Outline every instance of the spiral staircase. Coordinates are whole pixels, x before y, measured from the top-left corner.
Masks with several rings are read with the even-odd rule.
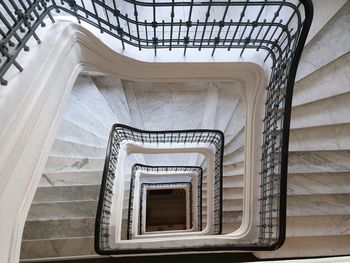
[[[225,195],[223,206],[223,234],[239,227],[242,215],[242,197],[243,185],[245,106],[239,84],[234,82],[170,83],[149,83],[120,79],[102,75],[82,75],[76,81],[29,213],[23,235],[21,260],[95,256],[93,242],[95,215],[109,131],[112,123],[123,123],[140,129],[157,130],[191,128],[195,129],[206,128],[223,130],[225,135],[223,187]],[[256,257],[267,258],[285,258],[345,255],[350,253],[350,157],[349,146],[350,126],[349,122],[350,62],[349,46],[350,6],[348,1],[313,37],[306,45],[298,71],[293,100],[289,162],[287,219],[287,240],[280,250],[269,252],[255,252]]]
[[[95,258],[94,241],[95,220],[102,177],[104,170],[109,134],[113,124],[119,123],[143,130],[174,130],[203,129],[220,130],[224,133],[222,227],[222,233],[226,234],[238,229],[243,221],[245,175],[246,129],[248,106],[245,99],[244,89],[239,81],[180,81],[166,82],[138,81],[88,70],[77,78],[66,106],[26,221],[22,238],[20,257],[22,261],[41,261],[86,258]],[[326,1],[320,0],[315,6],[315,21],[300,61],[294,90],[290,140],[289,145],[287,219],[286,241],[280,249],[273,251],[254,251],[255,257],[267,259],[284,258],[300,258],[349,255],[350,251],[350,178],[349,125],[350,59],[350,1],[338,0],[331,5]],[[125,177],[130,179],[131,163],[141,163],[149,165],[203,165],[198,155],[180,156],[138,154],[131,157],[127,162],[129,172]],[[206,189],[211,187],[204,175],[203,182],[203,214],[211,211],[209,194]],[[0,45],[1,55],[19,69],[15,57],[8,54],[12,51],[10,42]],[[127,225],[129,187],[127,179],[124,190],[122,225]],[[17,18],[0,16],[0,33],[10,27],[3,21]],[[146,42],[153,41],[155,56],[157,52],[158,38],[148,39],[146,26]],[[74,1],[66,1],[75,13],[81,12]],[[123,32],[119,25],[117,30],[124,48]],[[0,71],[1,84],[8,84]],[[251,40],[248,36],[242,53]],[[188,43],[184,37],[184,54]],[[97,20],[100,30],[106,30],[101,27],[101,20]],[[220,41],[217,37],[213,52]],[[95,5],[89,8],[97,13]],[[152,24],[155,33],[158,24]],[[203,224],[209,219],[204,215]],[[86,11],[86,17],[94,15]],[[105,19],[108,19],[107,8]],[[45,8],[45,0],[41,4]],[[25,24],[29,30],[31,25]]]

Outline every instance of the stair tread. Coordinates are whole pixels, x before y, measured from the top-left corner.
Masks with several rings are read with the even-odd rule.
[[[78,186],[62,186],[42,187],[38,187],[36,193],[34,197],[33,203],[47,202],[54,201],[69,201],[92,200],[97,200],[99,193],[100,189],[100,185],[80,185]]]
[[[316,71],[297,82],[296,81],[293,96],[293,106],[297,106],[327,98],[350,92],[349,82],[350,62],[350,52],[336,59],[322,67]]]
[[[89,111],[96,117],[96,119],[100,120],[107,129],[111,128],[113,124],[117,122],[117,119],[111,110],[106,101],[99,91],[91,77],[87,76],[80,76],[77,80],[73,89],[72,90],[72,95]]]
[[[291,129],[322,126],[329,125],[350,123],[350,110],[348,106],[348,103],[350,99],[350,93],[347,94],[335,96],[304,105],[299,106],[293,108],[291,120]]]
[[[32,240],[23,241],[21,247],[21,259],[49,258],[57,257],[82,256],[95,255],[94,246],[94,237],[84,237],[82,238],[70,238],[54,239]]]
[[[74,171],[65,172],[67,171],[51,172],[45,172],[42,176],[38,187],[66,186],[83,185],[98,185],[101,183],[103,171],[102,170],[92,171],[85,171],[78,170]]]
[[[49,155],[48,160],[46,164],[44,169],[46,173],[53,172],[61,172],[84,171],[90,171],[103,170],[105,159],[97,158],[89,158],[85,157],[81,158],[77,157],[73,157],[55,156]]]
[[[350,124],[346,123],[347,124],[340,124],[325,126],[321,126],[305,128],[291,130],[290,134],[289,149],[290,152],[301,151],[309,151],[342,150],[350,150]]]
[[[106,154],[106,148],[104,147],[98,147],[64,140],[56,139],[55,139],[52,147],[50,152],[50,156],[59,156],[70,157],[91,158],[101,158],[101,159],[105,158]]]
[[[77,143],[89,145],[97,147],[102,147],[106,148],[107,144],[107,140],[104,138],[100,137],[89,131],[78,125],[77,124],[63,118],[59,127],[55,138],[60,140],[64,140],[72,142],[77,142]]]

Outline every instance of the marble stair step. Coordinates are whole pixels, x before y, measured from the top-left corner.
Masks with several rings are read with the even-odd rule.
[[[223,213],[227,211],[229,212],[234,211],[243,211],[243,200],[224,200],[223,203]]]
[[[244,147],[245,139],[245,129],[243,128],[229,143],[225,145],[224,150],[224,155],[226,155],[230,154],[234,152],[238,149],[242,147]]]
[[[288,174],[288,195],[303,195],[326,194],[350,194],[350,172],[346,173],[317,173],[295,174]]]
[[[94,237],[92,236],[90,237],[72,238],[52,239],[30,240],[23,241],[21,247],[21,259],[30,259],[49,258],[62,257],[79,256],[83,256],[96,255],[94,249]]]
[[[291,130],[290,136],[289,147],[289,152],[298,151],[311,151],[334,150],[350,150],[350,124],[342,124],[327,126],[322,126],[307,128],[295,129]]]
[[[323,194],[319,195],[308,195],[292,196],[288,196],[287,203],[287,216],[317,216],[340,215],[350,215],[350,194]]]
[[[217,98],[217,87],[211,87],[211,82],[185,82],[180,85],[175,82],[167,82],[163,83],[155,82],[143,82],[123,80],[124,89],[130,110],[135,126],[142,127],[147,130],[187,129],[193,128],[198,129],[203,127],[207,127],[208,124],[213,125],[209,120],[215,117]]]
[[[243,175],[237,175],[233,176],[227,176],[223,178],[223,184],[224,188],[241,187],[243,187]]]
[[[234,222],[230,223],[223,223],[222,226],[222,234],[226,234],[231,233],[235,231],[240,227],[241,223],[239,222]]]
[[[332,172],[350,172],[350,151],[346,150],[341,151],[325,151],[293,152],[289,153],[289,158],[288,173],[309,173]]]
[[[66,186],[83,185],[100,185],[102,178],[103,170],[93,171],[94,170],[88,171],[83,171],[77,170],[70,172],[45,172],[42,176],[38,187]]]
[[[237,82],[220,82],[214,84],[218,89],[219,94],[216,112],[216,116],[214,122],[214,128],[224,131],[226,128],[242,95],[241,94],[240,84]]]
[[[58,172],[62,172],[85,171],[102,171],[104,166],[105,158],[94,158],[80,157],[82,158],[76,157],[72,157],[56,156],[50,155],[46,163],[45,168],[45,173]]]
[[[223,200],[242,200],[243,198],[243,187],[232,187],[228,188],[223,188]],[[203,189],[202,194],[202,199],[205,200],[207,199],[207,190],[205,189]],[[206,206],[206,203],[205,204]]]
[[[106,101],[93,81],[90,76],[80,76],[72,89],[72,95],[75,96],[78,101],[86,108],[98,119],[102,122],[107,129],[110,129],[114,123],[118,122],[116,117],[108,105]]]
[[[96,135],[93,133],[63,118],[60,124],[55,138],[60,140],[67,141],[75,142],[80,144],[84,144],[98,147],[102,147],[106,148],[107,146],[108,141],[105,139]]]
[[[233,187],[229,188],[224,188],[223,193],[223,197],[226,199],[242,199],[243,197],[243,187]]]
[[[99,193],[100,189],[100,185],[81,185],[77,186],[62,186],[42,187],[38,187],[36,193],[34,197],[33,203],[52,202],[72,201],[89,200],[98,200]]]
[[[243,175],[235,175],[233,176],[227,176],[223,177],[223,188],[228,188],[243,187]],[[207,185],[206,179],[204,177],[203,182],[203,188],[206,189]]]
[[[319,216],[323,216],[323,217],[340,215],[338,216],[346,216],[350,215],[350,195],[317,195],[311,196],[289,196],[287,206],[287,217],[296,217]],[[225,217],[225,214],[233,212],[241,213],[243,211],[237,206],[232,206],[232,208],[229,204],[226,208],[224,204],[223,209],[223,217]],[[202,212],[206,213],[206,207],[204,207]],[[223,221],[227,222],[228,218],[226,217]]]
[[[293,107],[297,106],[331,97],[350,92],[350,54],[349,52],[344,55],[327,64],[316,71],[297,82],[295,84],[293,95]]]
[[[244,174],[244,163],[242,162],[243,163],[227,165],[223,166],[223,176],[231,176],[240,175]]]
[[[350,194],[322,194],[320,195],[310,195],[288,196],[287,203],[287,216],[317,216],[340,215],[350,215]],[[242,200],[224,200],[223,209],[224,212],[237,212],[242,210],[238,204]],[[226,201],[227,205],[225,207],[225,202]]]
[[[348,255],[349,253],[350,235],[346,235],[340,236],[336,235],[334,236],[298,237],[287,237],[285,242],[283,246],[279,249],[274,251],[264,252],[254,252],[254,255],[260,258],[294,258],[315,257],[316,254],[318,258],[319,257],[326,256]]]
[[[105,147],[101,147],[91,146],[63,140],[55,139],[49,155],[60,156],[78,157],[83,158],[101,158],[101,159],[105,158],[106,154],[106,149]]]
[[[97,207],[97,200],[83,200],[85,201],[79,200],[81,201],[72,201],[52,202],[32,203],[27,219],[27,221],[47,220],[64,219],[73,219],[90,217],[94,217],[96,213]]]
[[[222,219],[223,223],[241,223],[242,221],[242,215],[243,215],[242,211],[226,211],[222,213],[224,214],[223,215]]]
[[[225,146],[231,142],[231,140],[235,138],[240,131],[244,128],[245,124],[245,118],[246,113],[245,104],[242,99],[237,105],[233,114],[224,131],[225,137]]]
[[[319,32],[315,36],[306,46],[303,50],[303,53],[299,63],[296,80],[299,80],[310,74],[339,57],[346,53],[350,50],[350,43],[348,40],[348,29],[350,25],[350,4],[348,1]]]
[[[111,110],[119,123],[123,123],[124,124],[133,126],[133,124],[129,108],[122,83],[120,79],[114,79],[110,77],[97,76],[92,78],[96,86]]]
[[[324,236],[333,236],[337,235],[339,236],[350,235],[350,215],[330,215],[326,216],[316,216],[294,217],[287,217],[287,237],[291,237]]]
[[[105,126],[100,120],[99,120],[80,103],[75,97],[76,96],[71,96],[68,102],[68,104],[63,116],[63,118],[64,118],[77,125],[95,134],[100,137],[107,139],[108,139],[109,133],[110,128]]]
[[[67,219],[45,220],[30,221],[26,221],[23,234],[23,241],[31,240],[56,239],[62,239],[77,238],[90,237],[94,236],[95,221],[95,217],[86,217],[88,218]],[[126,228],[127,220],[123,218],[123,223]]]
[[[325,99],[299,106],[293,108],[292,112],[291,121],[291,129],[324,126],[328,125],[345,124],[350,122],[350,107],[348,107],[348,103],[350,99],[350,93],[346,93],[348,94],[344,94]]]
[[[229,200],[224,199],[223,202],[223,212],[228,211],[242,211],[243,207],[243,200],[241,199],[233,200],[235,199]],[[205,207],[207,204],[207,198],[203,199],[203,204]]]
[[[236,150],[236,151],[224,156],[223,161],[223,163],[224,165],[228,165],[243,162],[244,160],[244,147],[242,147]]]
[[[26,221],[23,234],[22,240],[24,241],[28,240],[49,239],[68,238],[79,237],[90,237],[94,235],[95,217],[88,217],[88,218],[66,219],[45,220],[31,221]]]
[[[215,124],[221,125],[220,120],[225,119],[226,115],[224,118],[221,117],[219,112],[219,108],[221,109],[219,100],[220,98],[218,85],[212,84],[214,83],[209,83],[209,85],[207,85],[205,103],[203,111],[202,120],[202,121],[199,127],[205,129],[213,129],[215,126]],[[191,114],[189,117],[192,118]],[[217,125],[218,129],[220,129]]]

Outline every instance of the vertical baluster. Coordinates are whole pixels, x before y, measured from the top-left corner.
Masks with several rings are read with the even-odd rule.
[[[154,46],[154,51],[156,57],[157,54],[157,48],[158,40],[157,36],[156,29],[158,25],[156,18],[156,5],[155,0],[153,0],[153,20],[152,24],[153,30],[154,32],[152,41]]]
[[[126,21],[128,30],[129,38],[130,42],[132,40],[131,36],[130,25],[129,21],[128,14],[124,15],[126,16]]]
[[[148,41],[148,33],[147,24],[147,20],[145,20],[144,23],[145,28],[146,40],[146,44],[148,45],[149,44]]]
[[[245,12],[248,4],[248,2],[246,2],[241,13],[240,18],[237,25],[233,36],[230,43],[228,50],[230,50],[231,49],[237,33],[242,21],[243,17],[245,16]]]
[[[214,18],[210,33],[208,40],[208,43],[206,44],[210,45],[211,40],[214,27],[215,27],[216,20]]]
[[[138,13],[137,8],[136,1],[134,1],[134,14],[136,26],[137,31],[137,35],[139,50],[141,50],[140,34],[139,26],[138,17]]]
[[[192,22],[191,20],[193,8],[193,0],[191,0],[189,12],[188,19],[185,24],[187,28],[186,33],[186,35],[184,39],[185,48],[184,49],[184,55],[186,55],[187,46],[189,43],[189,31],[191,26],[192,28]]]
[[[193,40],[193,45],[195,45],[196,38],[198,30],[199,24],[199,20],[197,20],[195,31],[194,37]]]
[[[180,42],[181,29],[182,25],[182,21],[180,18],[179,25],[178,36],[177,40],[177,44],[181,43]]]
[[[171,9],[171,15],[170,13],[171,18],[170,31],[170,39],[169,50],[172,50],[173,33],[174,21],[174,15],[175,17],[174,9],[175,5],[174,1],[176,0],[172,0]]]
[[[100,31],[100,33],[103,33],[103,31],[100,20],[100,17],[99,17],[96,5],[95,0],[90,0],[92,1],[92,5],[94,10],[95,16],[96,14],[96,18]]]
[[[225,25],[225,21],[227,14],[229,6],[230,6],[231,0],[228,0],[226,5],[224,13],[221,21],[219,21],[219,30],[217,36],[214,40],[214,47],[211,55],[213,56],[215,52],[216,48],[220,41],[220,36],[222,29]]]
[[[208,21],[210,14],[210,12],[212,4],[212,0],[209,0],[209,3],[208,8],[206,14],[206,18],[204,23],[202,35],[199,48],[199,52],[201,50],[203,42],[205,35],[205,33]]]

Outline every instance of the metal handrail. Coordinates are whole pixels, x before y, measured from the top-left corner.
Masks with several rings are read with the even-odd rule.
[[[198,227],[197,225],[198,231],[202,231],[202,192],[203,170],[201,167],[197,166],[152,166],[140,164],[133,164],[131,175],[129,195],[128,213],[127,236],[129,240],[132,234],[131,231],[132,217],[133,207],[136,173],[137,171],[154,172],[168,172],[192,172],[197,174],[198,180],[197,178],[198,183],[197,188],[197,199],[200,201],[197,205],[198,212],[197,210],[198,217],[197,220]],[[163,174],[159,173],[160,177]],[[217,224],[221,224],[218,221]],[[219,229],[221,228],[216,228]]]
[[[39,26],[45,26],[43,20],[47,17],[54,21],[53,11],[75,16],[79,21],[83,21],[120,40],[124,48],[131,46],[141,49],[154,49],[155,55],[158,49],[183,49],[185,56],[188,49],[211,49],[214,56],[216,49],[240,50],[241,55],[248,49],[266,53],[265,60],[271,59],[272,65],[267,92],[265,111],[261,164],[260,207],[259,239],[255,242],[235,247],[218,246],[214,248],[203,247],[202,250],[270,250],[279,248],[285,240],[288,154],[292,96],[297,68],[313,17],[313,6],[311,0],[272,0],[218,1],[210,0],[198,1],[188,0],[180,2],[173,0],[165,2],[152,1],[112,0],[36,0],[0,0],[0,22],[3,26],[0,31],[0,83],[6,85],[5,74],[12,65],[21,70],[23,69],[16,59],[21,52],[30,50],[26,43],[33,37],[40,44],[36,31]],[[120,253],[102,249],[97,241],[95,249],[100,254]],[[181,19],[177,15],[180,8],[188,8],[186,19]],[[157,15],[162,10],[170,10],[168,15],[158,20]],[[114,158],[111,151],[115,150],[113,145],[109,145],[107,158]],[[219,20],[212,20],[213,12],[223,14]],[[264,19],[261,14],[269,10],[274,14]],[[232,7],[239,16],[228,16]],[[192,10],[199,10],[200,15],[196,20]],[[144,19],[143,14],[151,14],[152,18]],[[112,133],[109,144],[115,141]],[[92,3],[91,9],[86,5]],[[106,166],[105,171],[112,167]],[[288,15],[283,18],[281,14]]]
[[[114,193],[113,192],[114,185],[117,174],[115,174],[118,163],[118,158],[123,142],[128,142],[144,144],[153,144],[157,145],[162,144],[176,145],[181,144],[185,145],[190,144],[195,145],[204,143],[214,148],[214,161],[213,182],[214,192],[213,196],[214,200],[213,204],[214,222],[218,223],[213,225],[213,233],[221,233],[222,225],[222,180],[224,137],[223,131],[206,129],[190,130],[147,131],[138,129],[122,124],[114,124],[111,130],[107,149],[99,199],[96,217],[95,228],[95,249],[98,254],[115,254],[120,253],[120,250],[111,248],[109,239],[110,235],[110,220],[111,212],[110,210]],[[167,169],[159,167],[158,169]]]

